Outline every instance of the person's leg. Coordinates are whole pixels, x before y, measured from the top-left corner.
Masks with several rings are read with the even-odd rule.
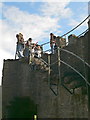
[[[27,57],[29,56],[29,49],[27,48],[25,48],[25,53],[24,51],[25,57]]]
[[[41,55],[41,51],[38,51],[38,56],[40,59]]]
[[[52,44],[51,49],[52,54],[54,54],[54,44],[53,46]]]
[[[19,42],[17,45],[17,54],[19,58],[23,57],[21,55],[21,51],[20,53],[21,49],[21,44]]]
[[[29,52],[29,64],[33,63],[32,62],[32,54],[30,50]]]

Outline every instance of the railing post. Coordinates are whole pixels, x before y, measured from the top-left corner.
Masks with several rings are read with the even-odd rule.
[[[58,67],[59,79],[59,83],[61,86],[61,80],[60,67],[60,47],[58,47]]]
[[[50,87],[50,54],[48,54],[48,83]]]
[[[31,54],[30,52],[29,59],[29,64],[31,64]]]
[[[31,54],[32,50],[30,45],[29,48],[29,53],[30,51],[29,56],[29,64],[31,64],[32,60],[32,52]]]

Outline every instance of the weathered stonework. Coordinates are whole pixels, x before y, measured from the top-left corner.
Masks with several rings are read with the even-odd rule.
[[[36,71],[32,71],[30,70],[30,66],[27,64],[21,63],[20,61],[10,60],[6,60],[4,63],[4,70],[3,89],[3,118],[6,118],[7,116],[7,111],[6,106],[10,104],[10,101],[13,101],[15,96],[19,97],[20,96],[27,96],[31,98],[37,105],[37,114],[39,118],[78,118],[76,117],[84,118],[82,117],[86,118],[87,116],[87,96],[80,93],[78,93],[74,95],[72,95],[63,88],[64,87],[59,86],[59,92],[58,96],[55,96],[48,86],[47,73],[47,72]],[[78,107],[80,108],[78,111]]]

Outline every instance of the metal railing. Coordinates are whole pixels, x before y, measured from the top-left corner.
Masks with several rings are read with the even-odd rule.
[[[47,65],[49,69],[48,72],[48,78],[49,86],[53,93],[56,95],[58,94],[58,85],[57,88],[57,94],[52,88],[50,82],[50,70],[51,68],[50,67],[55,64],[58,63],[58,68],[59,82],[61,83],[61,81],[60,76],[61,78],[60,71],[60,63],[62,63],[67,66],[69,67],[74,71],[83,79],[85,79],[83,80],[87,83],[86,84],[90,86],[90,84],[87,80],[80,72],[70,65],[64,61],[60,59],[60,51],[62,51],[66,52],[80,60],[86,65],[89,67],[90,67],[90,65],[86,62],[80,57],[74,53],[65,49],[57,47],[59,48],[55,49],[58,50],[58,60],[52,63],[51,65],[50,60],[49,56],[48,58],[48,64],[44,59],[40,58],[38,59],[40,60],[45,64]],[[90,16],[89,14],[89,16],[85,18],[82,22],[75,27],[73,29],[61,36],[62,37],[66,36],[68,34],[73,31],[86,21]],[[72,93],[65,85],[61,84],[60,85],[61,85],[65,88],[72,94]],[[88,30],[88,29],[79,35],[77,36],[79,37],[83,34],[87,32]],[[50,43],[51,42],[47,42],[43,44],[40,45],[43,46]],[[52,50],[50,49],[47,50],[42,53],[44,53]]]

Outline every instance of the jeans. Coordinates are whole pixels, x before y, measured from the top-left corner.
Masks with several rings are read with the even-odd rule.
[[[30,53],[29,48],[25,48],[24,52],[24,56],[27,57],[28,57]]]
[[[51,51],[53,55],[54,53],[54,43],[51,47]]]
[[[20,43],[17,44],[17,48],[16,52],[19,58],[22,58],[23,56],[24,45]]]

